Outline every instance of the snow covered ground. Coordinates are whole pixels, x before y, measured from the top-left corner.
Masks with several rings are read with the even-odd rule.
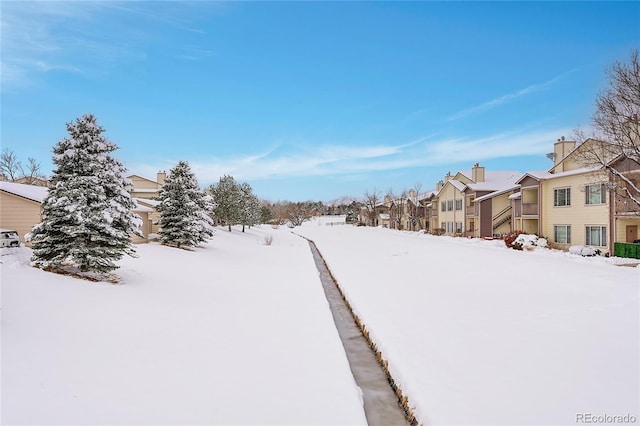
[[[2,378],[1,423],[5,425],[22,424],[57,425],[88,424],[206,425],[221,424],[366,424],[360,394],[354,381],[330,313],[307,242],[291,234],[285,226],[278,231],[266,226],[249,230],[244,234],[219,230],[206,247],[190,252],[151,243],[137,246],[139,259],[124,258],[117,273],[123,279],[120,285],[89,282],[44,272],[28,266],[30,249],[2,249]],[[273,244],[265,245],[265,235],[273,234]]]
[[[28,268],[29,248],[2,249],[2,379],[1,424],[212,424],[316,424],[337,425],[365,423],[361,400],[335,329],[307,243],[285,227],[277,229],[265,226],[242,233],[219,230],[209,244],[192,252],[151,244],[137,246],[140,258],[121,260],[122,285],[93,283]],[[630,260],[590,258],[544,249],[521,253],[506,248],[502,242],[450,238],[373,228],[338,226],[338,218],[323,218],[292,230],[314,240],[353,306],[388,361],[390,369],[424,424],[457,424],[462,425],[575,424],[579,414],[640,417],[638,410],[640,368],[639,316],[640,268],[614,266]],[[273,235],[273,244],[265,245],[265,236]]]
[[[631,259],[587,258],[544,248],[529,252],[507,249],[501,241],[440,237],[385,229],[344,226],[324,226],[316,220],[294,230],[314,240],[344,292],[387,360],[393,376],[409,397],[422,424],[447,425],[577,424],[581,415],[604,416],[630,415],[639,420],[640,341],[639,317],[640,268],[614,266]]]

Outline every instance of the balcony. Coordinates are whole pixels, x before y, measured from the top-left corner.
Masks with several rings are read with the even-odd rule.
[[[537,203],[522,203],[522,215],[525,216],[538,216],[539,212],[539,204]]]

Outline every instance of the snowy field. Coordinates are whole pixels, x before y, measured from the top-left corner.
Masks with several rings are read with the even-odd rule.
[[[122,284],[93,283],[41,271],[28,266],[29,248],[2,249],[2,336],[1,421],[2,425],[27,424],[50,425],[144,425],[323,424],[366,424],[360,394],[352,376],[327,303],[307,242],[291,234],[285,226],[278,231],[266,226],[242,233],[219,230],[207,246],[190,252],[151,243],[137,246],[139,259],[124,258],[117,273],[122,279]],[[273,244],[265,245],[264,236],[273,234]]]
[[[325,226],[315,221],[294,230],[314,240],[352,305],[389,363],[392,374],[408,396],[422,424],[445,425],[569,425],[578,423],[579,415],[633,416],[639,421],[639,381],[640,377],[639,306],[640,268],[614,266],[632,259],[588,258],[548,249],[526,252],[507,249],[502,242],[443,237],[383,229],[346,226]]]

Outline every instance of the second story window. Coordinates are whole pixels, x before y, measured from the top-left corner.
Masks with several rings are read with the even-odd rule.
[[[554,207],[571,206],[571,197],[570,188],[561,188],[557,189],[554,189]]]
[[[442,212],[446,211],[446,203],[447,202],[443,201],[441,203],[441,210]]]
[[[447,211],[453,211],[453,200],[447,200]]]
[[[456,199],[455,202],[456,200],[456,210],[462,210],[462,201],[464,200],[460,199]]]
[[[606,202],[606,198],[605,185],[603,184],[594,184],[592,185],[586,185],[585,192],[586,199],[585,200],[585,204],[589,205],[598,204],[603,204]]]

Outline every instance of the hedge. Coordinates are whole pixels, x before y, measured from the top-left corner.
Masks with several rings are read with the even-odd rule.
[[[640,259],[640,244],[626,243],[614,242],[614,256],[619,257]]]

